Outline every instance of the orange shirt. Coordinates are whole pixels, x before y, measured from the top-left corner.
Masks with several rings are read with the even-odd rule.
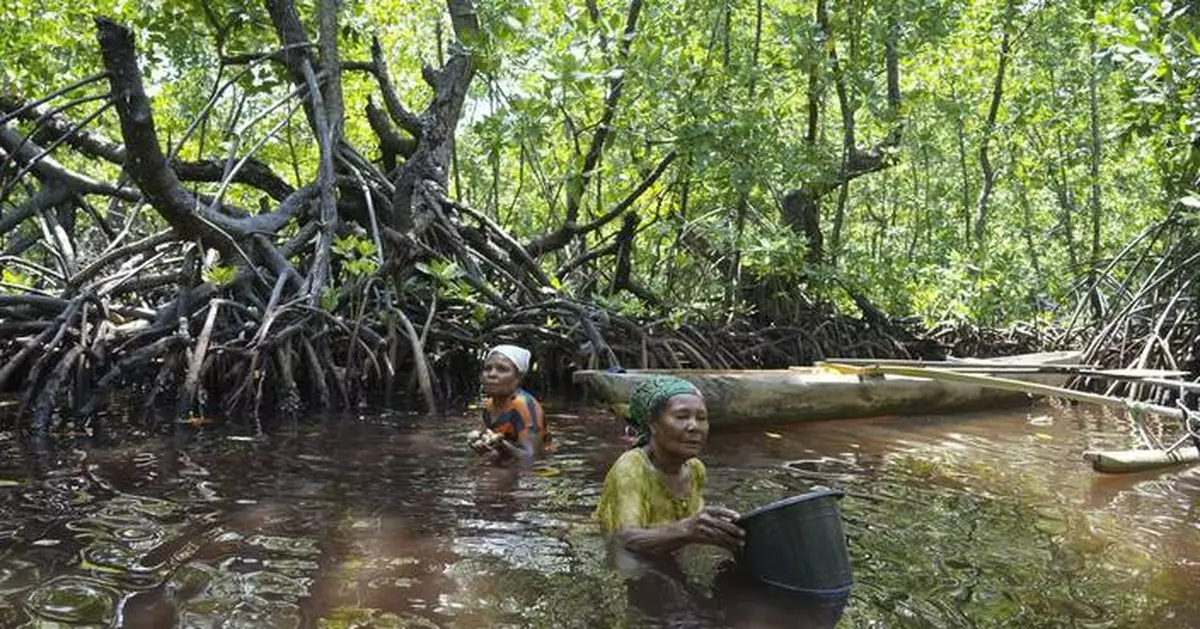
[[[501,405],[496,405],[490,395],[483,400],[483,420],[486,428],[503,435],[523,448],[543,449],[550,443],[550,434],[547,427],[544,410],[533,395],[523,389],[518,389],[516,393]]]

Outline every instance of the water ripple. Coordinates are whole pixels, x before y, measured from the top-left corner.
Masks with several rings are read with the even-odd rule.
[[[205,627],[492,626],[588,627],[666,623],[676,614],[641,607],[643,599],[664,598],[628,585],[609,567],[606,545],[590,518],[606,468],[623,450],[620,425],[604,415],[553,416],[561,450],[540,474],[485,466],[456,444],[477,419],[451,418],[438,422],[384,415],[282,431],[264,440],[237,441],[215,431],[124,446],[27,450],[0,434],[0,626],[104,625]],[[1025,412],[808,424],[714,435],[704,456],[710,475],[706,501],[743,510],[820,485],[839,487],[857,582],[844,625],[853,627],[1174,626],[1200,621],[1194,593],[1200,586],[1200,468],[1132,477],[1097,477],[1078,458],[1088,446],[1129,447],[1131,434],[1117,415],[1043,405]],[[685,560],[683,567],[698,597],[688,623],[710,629],[769,616],[759,599],[721,591],[714,577],[724,556]]]
[[[75,624],[107,625],[112,622],[117,603],[121,597],[120,591],[105,583],[75,576],[63,576],[47,582],[34,589],[26,598],[26,604],[31,612],[43,618]]]

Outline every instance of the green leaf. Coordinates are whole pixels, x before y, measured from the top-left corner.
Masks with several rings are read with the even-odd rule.
[[[237,273],[234,267],[226,265],[216,264],[203,271],[201,275],[203,281],[213,284],[214,286],[221,287],[228,285],[233,282],[236,278]]]
[[[333,286],[326,287],[321,296],[319,302],[320,307],[327,312],[334,312],[337,308],[340,298],[340,291]]]
[[[349,234],[344,237],[335,237],[332,248],[335,253],[344,258],[351,258],[358,249],[361,240],[355,234]]]
[[[373,242],[369,239],[363,238],[364,239],[359,239],[355,247],[358,254],[364,257],[370,257],[376,255],[376,248]]]
[[[4,283],[21,287],[29,288],[33,286],[33,282],[28,276],[10,268],[4,268],[0,274],[0,278]]]

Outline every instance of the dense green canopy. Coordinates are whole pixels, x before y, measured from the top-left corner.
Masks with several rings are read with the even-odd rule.
[[[140,317],[157,333],[118,337],[115,352],[166,345],[191,348],[167,372],[186,376],[185,363],[204,361],[202,305],[218,294],[234,303],[208,327],[256,337],[241,356],[278,348],[277,331],[303,335],[321,314],[270,329],[278,305],[296,302],[361,325],[341,329],[340,369],[393,373],[399,345],[422,347],[435,319],[433,337],[468,342],[539,327],[542,338],[587,339],[593,352],[606,346],[591,321],[608,312],[634,321],[719,322],[733,316],[765,326],[794,324],[820,302],[855,311],[990,325],[1103,317],[1146,264],[1109,263],[1133,241],[1152,256],[1171,254],[1169,237],[1135,238],[1196,211],[1200,148],[1200,17],[1193,3],[902,0],[898,2],[733,0],[308,2],[228,0],[42,3],[17,0],[0,7],[0,152],[0,238],[5,250],[0,306],[8,338],[61,342],[63,335],[37,313],[73,319],[80,294],[97,295],[113,329]],[[285,374],[334,350],[293,341],[269,362]],[[163,308],[190,320],[188,335],[164,336],[177,325]],[[32,377],[53,378],[67,347]],[[229,354],[230,337],[212,341]]]

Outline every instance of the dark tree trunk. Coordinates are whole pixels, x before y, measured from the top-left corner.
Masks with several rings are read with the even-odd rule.
[[[884,139],[869,148],[859,148],[856,137],[856,104],[849,90],[837,55],[825,0],[818,0],[816,7],[816,20],[820,41],[828,48],[830,68],[842,113],[843,141],[843,158],[837,170],[800,186],[784,195],[781,207],[781,214],[785,224],[798,234],[808,238],[807,258],[811,263],[825,259],[824,239],[821,228],[821,201],[824,196],[857,178],[889,167],[894,163],[893,151],[899,145],[902,129],[899,113],[901,98],[899,86],[899,63],[897,47],[900,31],[898,22],[893,13],[885,45],[885,60],[888,106],[892,129]],[[814,67],[809,82],[808,130],[805,142],[814,147],[817,140],[820,105],[820,73]]]
[[[979,150],[979,158],[982,175],[982,183],[976,206],[974,233],[976,244],[982,248],[988,217],[990,197],[995,183],[995,170],[991,162],[989,150],[991,137],[994,132],[1003,96],[1004,79],[1010,56],[1010,33],[1015,10],[1015,1],[1009,0],[1006,6],[1003,23],[998,66],[994,81],[988,113],[985,122]]]

